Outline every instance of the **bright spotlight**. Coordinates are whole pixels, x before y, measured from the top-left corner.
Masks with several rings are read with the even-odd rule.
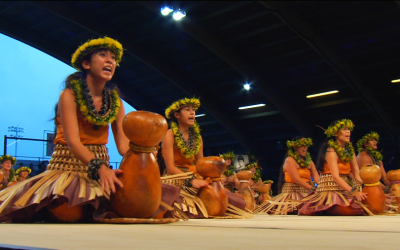
[[[180,10],[177,11],[176,10],[173,14],[173,18],[177,21],[180,20],[187,15],[186,14],[186,13]]]
[[[245,85],[244,83],[244,89],[249,90],[250,90],[250,84],[246,83]]]
[[[173,13],[173,9],[168,7],[163,7],[165,8],[161,8],[161,14],[165,16],[169,15],[172,11]]]

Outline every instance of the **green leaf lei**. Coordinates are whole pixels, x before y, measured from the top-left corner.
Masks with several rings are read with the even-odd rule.
[[[256,169],[255,172],[252,177],[252,179],[256,184],[261,178],[261,173],[260,169]]]
[[[181,152],[186,158],[190,158],[194,156],[199,152],[201,145],[201,141],[200,130],[198,125],[196,121],[192,127],[191,125],[189,129],[192,129],[194,134],[194,140],[195,140],[193,149],[191,149],[187,148],[185,143],[182,140],[180,136],[178,125],[177,126],[176,122],[171,122],[171,128],[173,132],[175,142],[178,148]]]
[[[301,168],[308,168],[310,165],[312,160],[309,152],[308,151],[304,160],[299,157],[292,149],[289,149],[288,152],[288,156],[292,157]]]
[[[15,174],[15,170],[14,169],[10,169],[9,173],[9,177],[7,181],[8,183],[14,180]],[[0,181],[1,183],[1,179]],[[3,172],[4,174],[4,171]]]
[[[378,151],[372,148],[368,147],[365,150],[365,151],[373,160],[375,164],[376,161],[377,165],[378,163],[379,165],[383,158],[383,155]]]
[[[232,176],[234,173],[235,168],[234,167],[233,165],[232,165],[228,167],[223,174],[228,177]]]
[[[338,141],[330,140],[328,142],[329,147],[332,147],[336,152],[339,158],[346,163],[351,161],[353,159],[354,155],[354,149],[351,143],[349,142],[345,144],[345,146],[346,150],[342,149],[338,143],[336,142]]]
[[[117,90],[115,89],[111,92],[109,89],[109,95],[111,98],[110,109],[107,115],[103,116],[99,116],[93,113],[91,109],[89,108],[86,100],[83,93],[83,84],[81,80],[72,80],[69,85],[71,86],[75,96],[75,101],[79,109],[82,113],[89,123],[94,124],[92,125],[106,126],[116,120],[120,105],[120,102]]]

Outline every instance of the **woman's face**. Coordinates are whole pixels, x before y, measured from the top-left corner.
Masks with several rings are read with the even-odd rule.
[[[369,141],[364,145],[367,147],[377,150],[377,144],[378,144],[376,140],[374,139],[373,139]]]
[[[6,171],[9,171],[11,169],[12,165],[10,160],[6,160],[2,162],[1,165],[2,169]]]
[[[175,112],[174,114],[176,118],[180,124],[185,125],[191,126],[194,125],[195,119],[195,115],[196,113],[194,107],[191,105],[190,105],[182,108],[181,108],[179,112]]]
[[[230,166],[232,162],[231,161],[230,159],[226,159],[225,162],[226,162],[226,166]]]
[[[345,143],[350,142],[350,138],[351,132],[347,127],[344,127],[335,134],[336,140],[339,142],[343,142]]]
[[[28,176],[28,172],[27,171],[24,171],[20,172],[19,176],[20,174],[20,177],[25,178]]]
[[[304,157],[302,158],[306,157],[308,148],[308,146],[297,146],[299,147],[294,147],[295,153],[301,157]]]
[[[97,51],[96,51],[92,54],[91,61],[89,62],[85,60],[82,63],[83,68],[88,71],[88,74],[90,74],[95,78],[97,78],[108,81],[111,80],[111,79],[115,72],[116,67],[115,54],[111,51],[106,49],[102,49]]]

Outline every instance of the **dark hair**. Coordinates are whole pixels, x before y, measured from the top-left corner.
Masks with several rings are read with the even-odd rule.
[[[324,140],[319,149],[319,152],[317,158],[316,164],[316,168],[319,172],[323,172],[323,171],[325,160],[326,153],[329,146],[328,143],[328,141],[332,139],[335,140],[336,140],[335,136],[330,136],[332,137],[328,137]],[[334,126],[339,120],[335,120],[328,126]]]
[[[241,155],[239,155],[237,159],[237,161],[241,160],[244,161],[244,157]]]
[[[166,166],[165,161],[162,154],[162,150],[160,146],[157,153],[157,155],[156,159],[159,167],[160,175],[163,176],[165,169],[166,171]]]
[[[285,182],[284,178],[284,174],[283,167],[287,157],[288,157],[288,153],[286,152],[285,156],[284,156],[282,164],[280,169],[279,176],[279,180],[277,185],[278,187],[278,194],[281,193],[283,185]],[[296,136],[292,138],[292,142],[293,141],[299,140],[306,137],[303,136]],[[288,148],[288,150],[290,149],[294,150],[294,148]]]
[[[178,124],[178,121],[174,114],[176,113],[174,112],[176,112],[180,113],[181,109],[180,107],[180,109],[173,112],[172,113],[170,117],[171,117],[170,119],[169,126],[171,129],[171,123],[174,122]]]

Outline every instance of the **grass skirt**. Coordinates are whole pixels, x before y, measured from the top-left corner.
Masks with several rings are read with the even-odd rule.
[[[310,194],[306,197],[300,201],[305,204],[299,210],[299,215],[329,215],[325,212],[328,212],[331,207],[338,206],[343,207],[340,209],[346,209],[351,212],[351,215],[366,215],[363,209],[355,199],[354,197],[346,197],[345,192],[337,183],[333,181],[333,178],[331,174],[321,175],[320,181],[316,191]],[[354,180],[351,182],[347,175],[340,175],[340,177],[352,186],[356,186],[360,188],[362,186]]]
[[[281,194],[280,194],[265,202],[255,209],[253,213],[263,214],[280,215],[286,215],[289,213],[295,213],[298,209],[298,205],[301,204],[300,201],[302,199],[310,192],[306,189],[295,183],[284,183]]]

